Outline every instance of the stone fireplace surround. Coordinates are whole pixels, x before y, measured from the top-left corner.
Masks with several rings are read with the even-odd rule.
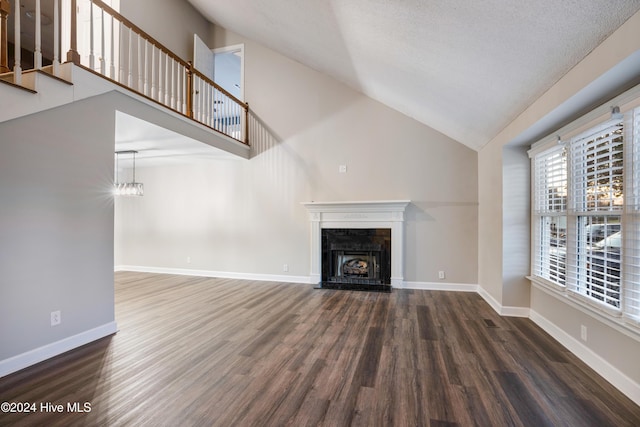
[[[302,202],[310,214],[311,230],[311,268],[310,277],[311,283],[316,284],[321,283],[322,265],[322,250],[321,229],[338,229],[363,228],[367,229],[386,228],[391,229],[391,287],[402,287],[404,280],[404,214],[406,207],[410,204],[410,200],[393,200],[391,201],[361,201],[331,202]]]

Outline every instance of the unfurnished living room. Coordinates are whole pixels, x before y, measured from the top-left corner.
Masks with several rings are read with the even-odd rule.
[[[98,0],[0,0],[0,425],[49,426],[299,426],[639,426],[640,417],[640,3],[636,0],[594,0],[583,2],[314,0],[310,1]]]

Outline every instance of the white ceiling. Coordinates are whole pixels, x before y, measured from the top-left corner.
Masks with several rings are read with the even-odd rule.
[[[132,150],[137,151],[136,160],[141,166],[175,163],[197,159],[237,159],[238,157],[228,152],[177,133],[124,113],[117,111],[116,116],[115,145],[115,151],[127,151]]]
[[[640,0],[537,0],[533,1],[485,0],[268,0],[188,0],[209,20],[335,78],[371,97],[427,125],[476,150],[485,144],[640,8]]]

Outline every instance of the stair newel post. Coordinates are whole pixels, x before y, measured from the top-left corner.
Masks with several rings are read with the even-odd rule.
[[[244,112],[244,143],[248,145],[249,145],[249,106],[248,101],[243,108]]]
[[[193,119],[193,64],[190,60],[186,69],[187,81],[187,92],[186,94],[187,98],[186,102],[187,108],[187,116]]]
[[[41,0],[35,0],[35,38],[34,61],[34,69],[42,69],[42,56],[41,41],[42,37],[41,32]]]
[[[20,10],[18,7],[17,13],[14,13],[14,83],[20,85],[22,82],[21,53],[21,21],[20,19],[21,15]]]
[[[70,17],[71,18],[70,25],[70,48],[67,54],[67,61],[72,62],[77,65],[81,64],[80,63],[80,57],[79,53],[77,49],[77,0],[71,0]]]
[[[0,0],[0,31],[1,29],[0,38],[0,73],[10,72],[8,65],[8,16],[10,13],[10,5],[9,0]]]

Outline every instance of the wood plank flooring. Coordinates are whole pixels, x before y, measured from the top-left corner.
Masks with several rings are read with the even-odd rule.
[[[477,294],[430,291],[394,290],[391,294],[315,289],[304,285],[133,273],[116,273],[116,319],[120,329],[118,333],[22,371],[0,379],[0,402],[36,402],[39,411],[31,414],[0,414],[0,425],[41,426],[350,426],[640,426],[640,408],[591,370],[528,319],[499,317]],[[66,407],[68,402],[90,403],[90,413],[68,413]],[[40,412],[40,403],[64,404],[65,414]]]

